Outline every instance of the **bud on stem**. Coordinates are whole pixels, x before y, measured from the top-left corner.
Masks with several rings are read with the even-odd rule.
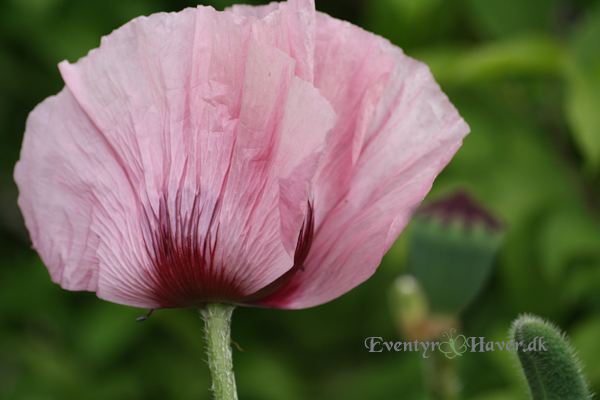
[[[589,391],[581,373],[581,367],[567,338],[555,327],[536,316],[530,315],[522,315],[513,322],[510,332],[511,337],[515,342],[532,343],[536,338],[544,337],[546,351],[517,351],[518,356],[530,389],[533,400],[585,400],[590,399]]]

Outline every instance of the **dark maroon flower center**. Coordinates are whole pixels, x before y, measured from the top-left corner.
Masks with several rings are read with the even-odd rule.
[[[241,303],[255,301],[274,292],[289,280],[298,270],[302,269],[311,247],[314,229],[313,206],[308,202],[307,214],[299,234],[292,268],[270,284],[250,295],[242,292],[242,282],[224,274],[224,267],[215,257],[215,250],[218,243],[220,226],[217,218],[220,207],[219,201],[211,210],[209,215],[205,215],[205,211],[196,197],[191,212],[181,213],[181,204],[176,202],[175,207],[178,215],[174,218],[169,211],[166,200],[161,201],[159,210],[144,210],[143,216],[146,223],[145,245],[151,262],[148,272],[154,284],[153,293],[156,301],[166,308],[175,308],[196,307],[208,302],[220,302]],[[205,217],[208,221],[208,228],[200,228],[200,222]]]

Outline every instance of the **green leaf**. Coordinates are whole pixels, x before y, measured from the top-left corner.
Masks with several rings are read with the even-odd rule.
[[[508,391],[491,391],[489,392],[485,392],[484,394],[469,398],[469,400],[513,400],[520,399],[520,394]]]
[[[572,52],[564,67],[564,73],[566,81],[565,111],[575,142],[582,154],[589,172],[597,172],[600,165],[600,114],[598,110],[600,103],[600,5],[585,19],[583,25],[575,32],[572,42]]]
[[[430,68],[437,81],[441,84],[459,85],[502,78],[507,76],[522,75],[558,75],[561,70],[563,55],[562,46],[553,38],[545,35],[535,34],[528,34],[472,48],[464,49],[449,47],[434,48],[414,53],[415,57],[425,62]]]
[[[576,144],[580,150],[586,162],[586,167],[592,171],[597,171],[600,164],[600,112],[597,111],[600,104],[600,70],[596,72],[585,72],[582,67],[574,62],[570,62],[566,68],[567,89],[566,102],[565,106],[567,118],[571,128],[574,138]]]
[[[390,0],[391,5],[399,11],[402,16],[403,14],[405,20],[410,21],[414,21],[422,19],[425,17],[438,7],[442,2],[441,0]]]
[[[468,0],[469,10],[472,16],[471,21],[474,26],[482,35],[492,38],[498,38],[516,34],[520,32],[536,30],[545,30],[549,23],[552,13],[554,5],[552,1],[544,0]]]
[[[600,381],[600,342],[598,339],[598,332],[600,332],[600,313],[581,322],[573,328],[571,337],[573,344],[578,350],[579,357],[586,367],[587,376],[591,384],[597,386]]]
[[[575,263],[600,263],[600,228],[582,211],[571,206],[548,215],[545,222],[540,230],[540,242],[539,253],[543,267],[542,271],[549,280],[555,282],[563,277],[567,268]]]

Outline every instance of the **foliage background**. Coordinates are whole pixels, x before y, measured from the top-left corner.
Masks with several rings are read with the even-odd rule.
[[[464,187],[505,221],[507,228],[504,244],[490,280],[462,317],[465,335],[504,341],[510,322],[521,312],[533,312],[565,328],[580,352],[593,391],[600,392],[600,114],[600,1],[586,0],[317,0],[317,9],[359,25],[390,39],[408,54],[428,63],[439,83],[473,129],[456,156],[435,183],[429,198]],[[70,293],[53,284],[29,242],[16,202],[17,193],[12,177],[28,112],[46,97],[59,92],[63,84],[55,64],[66,58],[72,62],[99,45],[100,38],[134,17],[161,11],[177,11],[195,3],[184,0],[0,0],[0,293],[0,399],[209,399],[209,373],[204,361],[201,325],[195,310],[158,310],[145,324],[134,321],[146,311],[100,301],[91,293]],[[408,269],[407,244],[410,237],[410,225],[371,280],[331,303],[308,310],[294,311],[239,308],[234,313],[233,338],[246,352],[233,351],[240,399],[423,399],[422,358],[419,353],[367,353],[364,338],[377,335],[387,340],[402,340],[392,325],[386,294],[394,278]],[[466,399],[525,399],[525,388],[507,352],[466,353],[459,363]],[[220,10],[231,2],[221,0],[210,3]]]

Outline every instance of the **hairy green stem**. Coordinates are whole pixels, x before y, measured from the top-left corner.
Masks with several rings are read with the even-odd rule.
[[[590,396],[586,383],[583,377],[580,364],[575,356],[574,352],[567,339],[557,328],[538,317],[531,315],[522,315],[513,322],[510,333],[511,339],[522,346],[517,354],[530,389],[532,400],[589,400]]]
[[[213,383],[212,388],[216,400],[238,400],[232,362],[232,355],[230,343],[230,324],[232,312],[235,306],[228,304],[214,303],[210,303],[199,309],[201,317],[205,323],[205,331],[207,346],[208,363],[211,373]]]

